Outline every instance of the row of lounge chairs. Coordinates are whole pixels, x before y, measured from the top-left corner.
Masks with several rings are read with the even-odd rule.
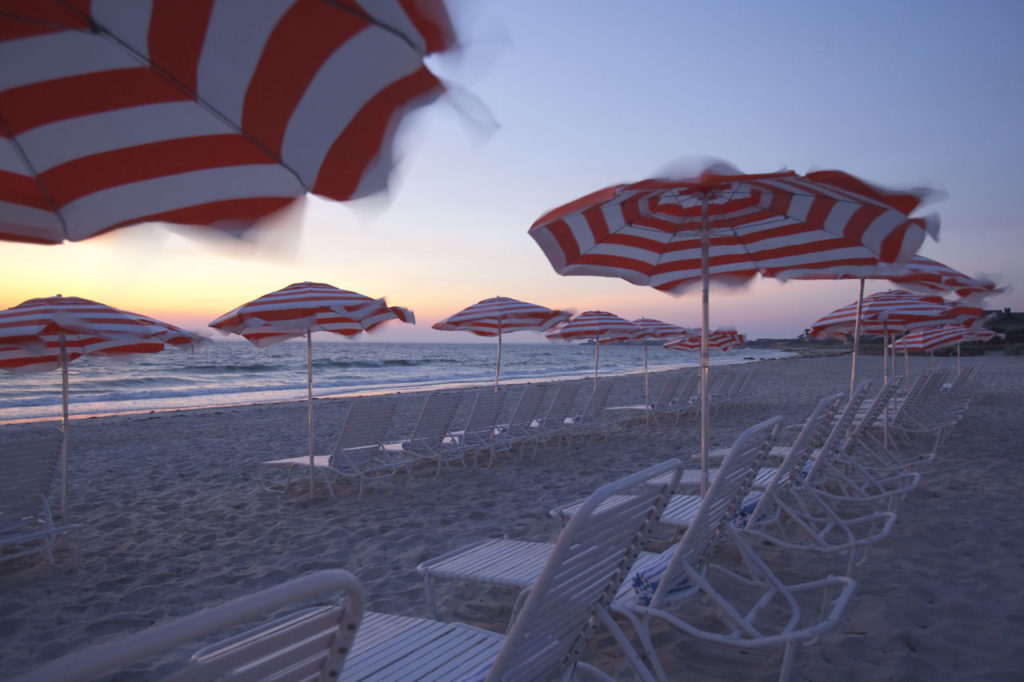
[[[721,457],[704,498],[689,492],[695,484],[679,460],[670,460],[606,485],[582,501],[561,505],[550,512],[562,527],[551,544],[501,538],[474,543],[420,564],[433,618],[426,619],[364,611],[365,594],[358,580],[343,570],[322,571],[129,636],[69,654],[16,679],[87,680],[114,672],[132,663],[227,630],[231,636],[202,648],[172,680],[238,679],[461,680],[612,678],[582,661],[590,637],[599,626],[609,629],[642,680],[671,679],[661,662],[658,648],[673,645],[662,625],[689,637],[746,648],[780,646],[784,650],[779,679],[788,678],[797,644],[811,642],[835,626],[855,592],[854,556],[889,535],[900,502],[920,481],[919,466],[935,456],[934,442],[908,431],[900,448],[878,452],[887,428],[901,421],[892,404],[901,382],[899,377],[889,380],[869,401],[870,385],[862,382],[850,397],[838,393],[821,399],[789,445],[779,445],[783,419],[775,417],[748,428]],[[447,579],[511,586],[521,589],[507,632],[501,634],[463,623],[436,621],[435,582]],[[846,573],[784,579],[761,554],[764,543],[780,551],[845,556]],[[952,414],[964,397],[942,397],[942,391],[917,404],[925,414]],[[271,619],[284,605],[302,603],[323,592],[342,593],[342,598]],[[666,526],[675,530],[671,542],[659,551],[653,546]],[[946,421],[936,420],[934,429],[949,429]],[[908,391],[903,404],[919,399]]]
[[[673,679],[661,662],[653,633],[665,625],[680,633],[708,641],[745,648],[782,647],[781,680],[789,677],[797,644],[811,642],[835,626],[855,591],[854,568],[867,560],[869,548],[888,536],[896,520],[898,504],[920,483],[919,466],[935,457],[934,441],[924,440],[879,458],[877,442],[887,423],[898,423],[897,414],[886,417],[902,378],[890,379],[870,400],[870,383],[861,383],[850,397],[839,393],[821,399],[789,446],[777,444],[782,418],[770,419],[745,431],[730,449],[713,453],[722,463],[710,472],[711,485],[705,497],[699,496],[700,471],[683,471],[658,520],[671,530],[672,543],[662,551],[643,551],[601,617],[642,680]],[[478,541],[422,563],[418,569],[424,578],[428,605],[435,619],[438,581],[457,580],[512,587],[522,590],[512,610],[513,623],[550,551],[550,544],[504,538]],[[792,568],[794,551],[840,557],[843,564],[797,559],[797,566],[828,566],[807,579],[782,579],[758,550],[767,545],[776,559],[782,552]],[[566,524],[583,508],[579,501],[552,508],[550,514]],[[626,498],[612,498],[606,504],[621,504]],[[651,483],[667,483],[665,475]]]
[[[410,479],[417,464],[429,461],[437,475],[453,467],[490,466],[498,456],[527,451],[535,454],[540,447],[604,436],[638,417],[658,422],[694,413],[700,406],[693,396],[697,383],[696,371],[665,373],[655,401],[649,405],[607,405],[619,382],[637,380],[632,376],[596,380],[570,380],[512,387],[482,388],[469,391],[441,391],[428,394],[408,438],[389,442],[386,435],[392,428],[398,399],[394,396],[371,396],[354,399],[346,414],[330,455],[314,456],[314,468],[333,497],[338,481],[354,482],[359,498],[367,482],[404,473]],[[309,457],[296,457],[261,462],[259,478],[265,491],[285,492],[296,474],[309,466]],[[713,397],[715,406],[725,406],[749,387],[754,371],[721,372]],[[465,424],[457,428],[454,420],[464,400],[472,401]],[[517,395],[506,420],[500,419],[512,393]]]

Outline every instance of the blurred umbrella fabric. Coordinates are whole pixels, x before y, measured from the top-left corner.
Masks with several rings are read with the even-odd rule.
[[[718,329],[708,333],[708,350],[717,350],[725,352],[742,347],[746,340],[744,336],[735,330],[727,329]],[[702,335],[700,330],[687,330],[684,334],[665,343],[664,348],[700,352]]]
[[[0,132],[0,239],[40,243],[77,241],[137,222],[158,221],[242,230],[309,192],[335,201],[356,198],[385,189],[391,166],[392,137],[404,114],[438,97],[445,89],[424,64],[425,56],[452,49],[456,38],[442,0],[359,2],[355,0],[212,0],[204,2],[117,0],[93,4],[58,0],[4,0],[0,10]]]
[[[594,382],[597,382],[599,365],[600,345],[606,343],[636,339],[642,335],[642,329],[631,322],[610,312],[593,310],[583,312],[569,320],[550,329],[545,336],[553,340],[576,341],[593,341],[595,346]]]
[[[921,293],[942,296],[953,294],[974,304],[987,296],[1004,291],[989,279],[971,277],[943,263],[921,256],[916,256],[908,261],[901,263],[880,263],[874,266],[859,266],[841,270],[827,270],[807,269],[789,272],[787,276],[793,279],[859,279],[858,301],[862,304],[864,297],[864,283],[866,279],[886,279],[906,289]],[[853,326],[853,350],[851,364],[850,393],[854,390],[860,338],[863,334],[859,324]],[[927,197],[922,193],[922,201]]]
[[[489,337],[497,337],[497,355],[495,377],[495,390],[499,384],[501,363],[502,341],[503,334],[519,331],[545,331],[557,324],[568,320],[571,316],[570,311],[556,310],[506,297],[499,296],[480,301],[432,325],[433,329],[448,331],[467,331],[480,336]]]
[[[47,371],[60,368],[62,375],[62,443],[61,460],[62,478],[61,495],[62,521],[67,522],[69,386],[68,363],[84,355],[126,356],[131,354],[160,352],[170,347],[191,349],[204,340],[197,335],[153,318],[120,310],[88,299],[59,296],[31,299],[0,313],[0,369],[15,372]]]
[[[415,324],[414,314],[406,308],[387,305],[384,299],[375,299],[323,283],[304,282],[293,284],[255,299],[213,320],[208,326],[224,332],[238,334],[260,348],[305,335],[307,346],[307,365],[309,482],[311,498],[314,492],[314,438],[313,415],[312,332],[321,331],[347,336],[356,336],[365,331],[371,331],[387,321],[394,320]]]
[[[851,267],[910,260],[928,235],[937,235],[937,217],[909,217],[920,204],[920,190],[904,192],[880,188],[841,171],[816,171],[803,176],[791,171],[744,175],[724,162],[701,161],[700,167],[673,176],[605,187],[552,210],[537,219],[528,231],[559,274],[608,276],[678,294],[700,283],[702,294],[702,329],[709,330],[709,286],[711,281],[734,285],[748,282],[758,275],[785,279],[790,271],[811,268],[842,270]],[[701,348],[700,386],[701,404],[701,471],[707,473],[708,429],[707,389],[708,369],[706,333]],[[707,476],[702,474],[702,493],[707,489]]]
[[[814,338],[843,338],[848,334],[856,333],[866,336],[883,336],[883,376],[886,380],[889,375],[888,351],[889,347],[889,335],[943,323],[962,324],[970,325],[979,322],[985,314],[982,309],[957,303],[950,303],[937,296],[927,296],[897,289],[872,294],[833,311],[820,318],[811,325],[810,335]]]

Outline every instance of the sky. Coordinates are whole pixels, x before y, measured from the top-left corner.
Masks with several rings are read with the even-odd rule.
[[[650,317],[690,327],[700,324],[700,291],[674,296],[612,278],[559,276],[526,231],[547,210],[608,185],[645,179],[683,158],[717,157],[748,173],[839,169],[881,186],[934,188],[944,197],[925,209],[941,216],[940,239],[926,241],[919,253],[973,276],[989,276],[1008,291],[986,299],[985,307],[1024,310],[1024,206],[1018,201],[1024,145],[1024,40],[1024,2],[989,0],[981,4],[942,0],[863,0],[859,2],[761,1],[449,0],[449,7],[462,43],[458,54],[430,58],[429,67],[450,85],[448,95],[403,120],[396,142],[397,163],[387,195],[345,204],[310,198],[245,244],[194,238],[158,225],[135,226],[84,242],[45,246],[0,242],[0,307],[11,307],[29,298],[59,294],[86,297],[222,338],[207,327],[209,321],[245,302],[298,281],[324,282],[413,309],[417,325],[388,323],[370,341],[480,341],[470,333],[431,331],[431,324],[481,299],[500,295],[573,311],[606,310],[630,319]],[[818,317],[857,299],[856,281],[781,282],[765,278],[739,290],[711,286],[710,327],[733,327],[753,338],[795,338]],[[867,281],[866,293],[892,288],[885,281]],[[544,341],[539,334],[521,333],[515,341]]]

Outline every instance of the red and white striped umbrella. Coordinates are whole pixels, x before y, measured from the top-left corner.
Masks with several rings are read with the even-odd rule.
[[[922,256],[916,256],[908,261],[900,263],[881,263],[875,266],[854,267],[842,269],[817,269],[793,270],[787,273],[788,278],[799,279],[886,279],[907,289],[940,296],[952,293],[961,298],[971,298],[989,295],[1003,291],[995,283],[986,278],[973,278],[942,263]]]
[[[745,343],[745,337],[735,330],[727,329],[718,329],[708,333],[708,346],[710,350],[717,350],[725,352],[739,348]],[[690,351],[701,351],[701,330],[688,330],[686,333],[664,344],[665,348]]]
[[[84,355],[103,355],[112,356],[158,352],[170,347],[191,348],[203,340],[199,336],[152,318],[120,310],[84,298],[57,296],[31,299],[0,313],[0,369],[18,373],[62,369],[62,518],[67,522],[67,468],[69,401],[68,363]]]
[[[862,302],[860,318],[860,333],[864,335],[877,335],[905,331],[919,327],[932,326],[938,322],[947,322],[966,324],[976,321],[985,314],[980,308],[949,303],[937,296],[925,296],[901,290],[890,290],[866,296]],[[813,338],[821,338],[854,332],[857,324],[857,302],[853,302],[824,316],[812,324],[810,334]]]
[[[608,312],[591,310],[581,313],[568,321],[553,327],[545,334],[549,339],[571,341],[595,341],[595,366],[594,377],[595,383],[598,375],[599,353],[600,345],[613,342],[631,340],[640,338],[642,331],[640,327],[617,315]]]
[[[872,266],[865,266],[830,268],[814,268],[788,271],[785,276],[795,279],[860,279],[859,300],[862,304],[864,297],[864,283],[866,279],[886,279],[907,289],[938,295],[953,293],[963,298],[978,300],[986,296],[1004,291],[989,280],[972,278],[946,265],[922,256],[916,256],[908,261],[901,263],[882,263]],[[851,368],[850,391],[852,396],[855,384],[856,367],[860,337],[865,333],[855,324],[853,328],[853,350]],[[926,198],[923,191],[920,195],[922,201]],[[875,325],[875,333],[882,334]]]
[[[7,0],[0,5],[0,47],[6,67],[0,96],[0,158],[5,160],[0,178],[0,239],[45,243],[82,240],[117,227],[148,221],[243,227],[284,207],[306,192],[343,201],[384,189],[391,165],[391,138],[405,113],[441,95],[444,86],[424,65],[425,56],[451,49],[456,39],[442,1],[211,0],[189,3],[167,0],[93,2]]]
[[[664,322],[656,319],[646,318],[640,318],[632,321],[634,325],[640,327],[642,331],[641,338],[646,339],[664,340],[674,338],[684,333],[686,329],[678,325]]]
[[[548,212],[535,222],[529,231],[557,272],[564,275],[595,275],[616,277],[676,294],[700,282],[702,290],[702,329],[709,329],[708,287],[711,280],[731,284],[746,283],[758,274],[783,278],[788,271],[811,267],[850,266],[911,259],[927,234],[937,231],[936,219],[908,217],[920,202],[917,194],[885,191],[839,171],[821,171],[801,176],[789,171],[746,176],[723,164],[715,164],[686,179],[653,179],[607,187]],[[705,343],[701,353],[701,464],[706,473],[708,444],[707,355]]]
[[[498,346],[495,379],[495,388],[499,383],[503,334],[518,331],[545,331],[557,324],[568,320],[572,316],[568,311],[556,310],[506,297],[499,296],[480,301],[432,325],[433,329],[448,331],[467,331],[480,336],[498,337]]]
[[[932,351],[942,348],[957,345],[969,339],[969,329],[961,325],[940,325],[912,330],[902,337],[890,343],[890,349],[896,351]]]
[[[314,458],[312,351],[311,332],[321,331],[350,336],[373,330],[386,321],[395,320],[415,324],[414,314],[410,310],[395,306],[388,306],[384,299],[376,299],[321,283],[304,282],[293,284],[253,300],[215,319],[208,326],[225,332],[239,334],[258,347],[264,347],[304,335],[307,341],[308,416],[309,436],[309,473],[310,495],[314,492],[313,462]]]

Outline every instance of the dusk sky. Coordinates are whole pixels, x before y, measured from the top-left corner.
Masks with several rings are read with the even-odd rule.
[[[415,310],[416,326],[394,324],[369,339],[393,341],[478,341],[467,333],[431,331],[429,325],[479,300],[500,294],[557,308],[606,310],[630,319],[647,316],[686,326],[700,324],[699,290],[676,297],[611,278],[558,276],[527,232],[536,218],[555,206],[614,183],[642,180],[680,159],[721,158],[744,172],[843,170],[873,183],[898,187],[928,186],[946,195],[925,209],[941,216],[940,240],[926,242],[919,253],[973,276],[989,276],[1009,291],[986,300],[985,307],[1024,309],[1024,209],[1019,200],[1024,134],[1024,41],[1024,3],[1013,0],[968,3],[943,0],[825,2],[721,2],[517,0],[449,2],[464,47],[459,55],[432,59],[429,66],[453,86],[450,95],[405,120],[399,134],[397,166],[388,196],[347,205],[311,199],[267,230],[259,243],[232,246],[175,234],[158,225],[128,228],[87,242],[48,247],[0,242],[0,307],[58,293],[85,297],[208,333],[207,322],[249,300],[297,281],[320,281]],[[739,290],[712,287],[711,325],[737,328],[749,337],[794,337],[824,313],[857,299],[854,281],[758,282]],[[892,288],[884,281],[867,282],[867,293]],[[514,341],[541,340],[537,334],[519,334]]]

